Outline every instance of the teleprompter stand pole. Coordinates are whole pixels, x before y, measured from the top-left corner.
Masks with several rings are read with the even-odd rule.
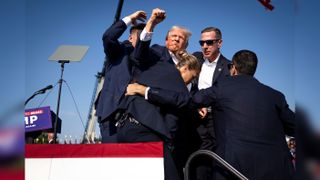
[[[65,63],[69,63],[71,61],[65,60],[59,60],[58,63],[61,63],[61,74],[58,84],[59,82],[59,86],[58,97],[57,104],[56,115],[54,125],[54,136],[53,141],[54,139],[54,144],[58,143],[57,142],[57,127],[59,114],[60,104],[61,94],[63,79],[64,65]]]

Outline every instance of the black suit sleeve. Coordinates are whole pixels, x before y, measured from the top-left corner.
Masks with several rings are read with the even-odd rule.
[[[120,42],[118,40],[127,28],[126,24],[121,20],[120,20],[111,25],[112,26],[108,28],[103,35],[102,39],[103,41],[104,51],[105,53],[111,60],[116,58],[122,55],[122,50]]]
[[[168,105],[178,109],[185,108],[186,108],[189,103],[191,99],[191,97],[189,93],[187,92],[179,92],[168,90],[157,88],[150,88],[148,92],[148,101],[151,102],[155,104],[164,105]]]
[[[164,49],[163,47],[156,44],[150,47],[151,40],[147,41],[141,41],[139,38],[137,42],[137,43],[130,57],[131,57],[131,59],[135,64],[135,65],[139,67],[143,70],[145,70],[157,63],[161,58],[162,58]]]
[[[214,83],[214,85],[208,88],[200,90],[193,95],[192,100],[190,104],[190,107],[193,108],[198,108],[203,107],[214,106],[217,101],[218,95],[218,83]]]
[[[279,96],[278,100],[279,98],[278,109],[279,116],[282,122],[284,129],[285,133],[290,136],[295,136],[295,131],[296,123],[295,114],[290,110],[288,105],[285,99],[285,96],[281,93],[279,93],[280,98]]]
[[[151,40],[147,41],[141,41],[139,38],[134,49],[131,55],[131,59],[135,64],[137,66],[143,69],[143,67],[147,67],[148,66],[148,62],[150,58],[149,56],[150,52],[150,47]]]

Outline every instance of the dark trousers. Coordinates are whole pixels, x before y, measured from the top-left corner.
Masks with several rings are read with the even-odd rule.
[[[174,144],[174,149],[172,153],[177,168],[179,172],[180,177],[183,179],[184,175],[184,171],[183,170],[189,157],[191,154],[199,149],[201,141],[198,133],[196,127],[197,129],[198,122],[202,119],[195,119],[199,116],[192,118],[193,113],[190,116],[186,116],[182,119],[178,121],[178,129],[175,133],[175,137],[173,142]],[[194,173],[194,169],[192,169],[193,174]]]
[[[99,123],[100,132],[102,139],[102,143],[116,143],[117,141],[117,129],[115,125],[115,121],[114,119],[110,119]]]
[[[216,139],[215,135],[213,114],[209,111],[206,117],[206,118],[202,120],[200,125],[197,129],[198,132],[202,141],[200,148],[202,150],[207,150],[214,151],[214,150],[216,146]],[[213,160],[205,156],[203,157],[198,157],[200,158],[194,161],[194,166],[196,170],[196,179],[199,180],[211,180],[213,175]]]
[[[215,134],[214,123],[213,114],[210,112],[208,112],[207,117],[206,115],[205,119],[201,120],[201,123],[197,129],[198,132],[200,136],[202,142],[200,146],[200,149],[203,150],[214,150],[214,149],[216,145],[216,139]]]
[[[117,129],[117,139],[119,143],[123,143],[144,142],[148,142],[163,141],[163,139],[155,132],[147,127],[146,127],[140,123],[139,124],[125,120],[123,124]],[[169,147],[168,143],[164,142],[164,164],[165,180],[180,180],[175,164],[172,157],[170,145]]]

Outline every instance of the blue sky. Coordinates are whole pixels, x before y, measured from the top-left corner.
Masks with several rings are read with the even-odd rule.
[[[320,127],[318,107],[320,87],[317,72],[319,45],[319,22],[316,18],[319,14],[316,1],[288,0],[275,0],[271,2],[276,8],[272,11],[268,11],[256,0],[199,0],[195,1],[187,0],[180,1],[160,0],[139,1],[135,0],[124,1],[121,18],[138,10],[145,10],[149,16],[153,8],[159,7],[167,11],[167,19],[156,28],[153,43],[164,44],[165,34],[172,25],[179,25],[188,28],[192,33],[188,48],[189,52],[200,51],[199,43],[200,31],[207,26],[214,26],[221,29],[223,36],[222,54],[230,59],[235,52],[242,49],[248,49],[254,51],[258,55],[259,61],[256,78],[262,82],[284,93],[291,109],[295,109],[295,100],[309,111],[316,127]],[[14,87],[18,83],[24,86],[17,91],[24,91],[24,97],[17,95],[19,101],[26,99],[36,91],[50,84],[54,85],[58,82],[60,75],[60,63],[48,61],[49,56],[54,52],[59,45],[89,45],[89,50],[81,62],[70,63],[65,65],[64,79],[70,87],[80,112],[82,119],[86,123],[95,82],[95,74],[102,69],[104,56],[101,37],[106,28],[110,26],[113,21],[118,1],[96,0],[54,0],[34,0],[24,1],[21,6],[14,6],[14,2],[6,0],[5,3],[16,11],[20,16],[15,17],[11,16],[12,20],[2,19],[7,23],[6,30],[9,34],[4,36],[6,45],[4,57],[8,59],[17,59],[13,61],[1,61],[2,76],[1,80]],[[60,109],[60,116],[62,120],[62,135],[82,136],[84,129],[67,86],[63,85]],[[56,85],[41,106],[50,106],[52,110],[56,111],[58,91],[58,85]],[[46,95],[39,95],[29,102],[26,108],[38,107]],[[7,81],[7,77],[17,70],[22,77],[14,81]],[[11,93],[12,88],[5,88],[2,98],[7,102],[15,102],[6,95]],[[2,7],[3,13],[10,16],[10,11]],[[121,37],[122,41],[128,37],[128,31]]]

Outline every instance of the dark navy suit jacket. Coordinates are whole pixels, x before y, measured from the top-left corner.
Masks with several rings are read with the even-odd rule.
[[[140,84],[152,87],[160,88],[174,91],[183,93],[188,91],[181,76],[179,72],[176,68],[170,55],[167,48],[159,45],[154,45],[149,49],[150,41],[144,42],[138,41],[132,57],[140,68],[141,74],[135,76],[135,80]],[[126,108],[136,119],[146,126],[167,138],[172,140],[176,130],[177,130],[177,119],[178,121],[177,113],[175,110],[166,106],[160,106],[149,102],[144,99],[144,97],[138,96],[129,96],[125,98],[125,103],[121,106]]]
[[[130,54],[133,50],[133,47],[129,41],[125,41],[121,43],[117,40],[123,33],[127,27],[125,23],[122,20],[115,23],[108,29],[106,31],[103,36],[103,42],[105,54],[107,55],[108,59],[106,66],[105,77],[104,83],[97,102],[96,101],[97,106],[96,111],[97,116],[100,116],[102,121],[109,117],[113,113],[118,109],[120,100],[124,95],[127,86],[131,80],[133,63],[130,60]]]
[[[201,90],[194,95],[192,102],[197,106],[212,106],[214,111],[215,117],[214,125],[216,130],[217,146],[216,153],[238,170],[250,179],[292,179],[292,164],[290,161],[289,149],[285,140],[285,134],[293,136],[294,134],[295,122],[294,113],[289,109],[284,96],[282,93],[262,84],[253,77],[245,75],[238,75],[233,77],[229,76],[216,82],[213,86],[207,89]]]

